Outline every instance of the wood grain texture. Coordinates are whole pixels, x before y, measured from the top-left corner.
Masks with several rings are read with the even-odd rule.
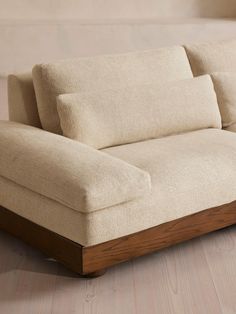
[[[0,294],[0,313],[9,314],[23,314],[27,313],[38,314],[121,314],[201,314],[205,313],[212,314],[234,314],[236,303],[233,293],[236,289],[235,269],[236,261],[236,226],[232,226],[199,238],[157,252],[113,267],[104,276],[91,280],[80,278],[53,260],[45,258],[38,250],[33,249],[22,242],[0,230],[0,287],[4,287]],[[216,252],[212,259],[207,256],[205,252]],[[222,249],[227,254],[219,253]],[[223,277],[227,271],[227,278]],[[229,264],[235,266],[229,268]]]
[[[225,231],[223,236],[216,240],[213,235],[209,234],[202,242],[204,251],[206,258],[216,290],[223,312],[231,314],[236,313],[236,253],[236,234],[235,229],[229,229]],[[235,301],[232,305],[232,300],[235,300]]]
[[[81,275],[89,277],[96,277],[104,274],[104,269],[127,260],[153,252],[180,242],[182,242],[204,234],[236,223],[236,201],[231,203],[202,211],[198,213],[180,218],[149,229],[90,247],[84,247],[79,244],[61,236],[26,219],[0,206],[0,228],[21,239],[32,246],[37,248],[49,256],[56,259],[70,269]]]
[[[151,259],[142,258],[142,263],[146,264],[141,266],[141,258],[134,262],[134,276],[136,297],[137,313],[146,313],[145,308],[150,313],[175,313],[179,314],[186,313],[197,313],[201,314],[205,313],[218,314],[222,313],[220,303],[216,291],[207,263],[202,246],[198,239],[197,239],[172,247],[172,249],[165,249],[154,254]],[[145,272],[143,268],[144,267],[148,270]]]
[[[63,264],[70,269],[78,273],[82,273],[82,246],[57,234],[34,223],[0,206],[0,229],[4,230],[26,242],[28,244],[41,250],[50,257],[57,259]]]
[[[159,226],[104,243],[89,247],[83,247],[83,273],[94,271],[108,267],[117,263],[161,249],[183,241],[188,240],[201,235],[236,223],[236,201],[228,204],[202,211],[198,213],[165,223]]]

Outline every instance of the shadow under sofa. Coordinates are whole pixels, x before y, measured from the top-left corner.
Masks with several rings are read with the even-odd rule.
[[[1,147],[0,162],[0,227],[55,258],[69,268],[82,275],[96,276],[102,274],[106,268],[115,264],[236,223],[236,135],[234,131],[234,91],[231,86],[236,72],[236,40],[222,42],[199,44],[182,47],[168,47],[150,51],[75,59],[37,65],[33,69],[33,74],[10,75],[8,81],[10,121],[1,121],[0,126],[0,143]]]

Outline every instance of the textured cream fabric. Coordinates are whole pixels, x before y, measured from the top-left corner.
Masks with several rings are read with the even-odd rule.
[[[91,92],[135,85],[139,85],[156,82],[164,82],[182,79],[191,78],[192,74],[186,54],[183,47],[170,47],[156,50],[116,55],[112,55],[82,58],[74,60],[68,60],[55,63],[36,65],[33,69],[33,79],[36,95],[39,113],[43,128],[54,133],[62,133],[56,106],[56,96],[62,94],[80,92]]]
[[[210,129],[192,132],[184,134],[106,149],[105,152],[120,158],[151,173],[153,189],[151,195],[147,195],[143,198],[90,213],[80,213],[46,197],[22,187],[7,179],[0,177],[0,204],[29,219],[74,241],[86,246],[93,245],[139,231],[212,207],[236,200],[236,134],[222,130]]]
[[[5,121],[0,122],[0,145],[1,149],[0,160],[0,175],[5,177],[40,194],[44,195],[78,211],[84,212],[96,210],[131,200],[138,197],[143,197],[150,189],[150,178],[149,174],[135,167],[85,145],[58,135],[47,132],[43,130],[16,123]]]
[[[185,45],[186,52],[188,56],[194,76],[215,72],[236,72],[236,40],[228,40],[226,41],[210,42],[197,44],[193,44]]]
[[[173,134],[207,128],[221,128],[221,118],[213,85],[210,76],[206,75],[201,77],[169,83],[161,87],[155,84],[123,88],[94,93],[67,94],[58,96],[57,100],[58,104],[57,108],[63,133],[63,135],[75,140],[85,143],[99,149],[106,147],[141,141],[146,139],[157,138]]]
[[[227,72],[220,72],[218,73],[214,73],[211,75],[214,85],[221,114],[223,127],[226,128],[230,126],[235,123],[236,123],[236,71],[235,73]]]
[[[13,121],[37,127],[41,127],[41,123],[39,117],[36,100],[31,73],[24,73],[26,74],[10,75],[8,77],[8,94],[9,116],[10,120]]]
[[[236,132],[236,123],[235,123],[231,125],[230,126],[225,128],[227,131]]]
[[[7,208],[23,217],[28,219],[46,228],[83,245],[87,242],[86,229],[87,231],[86,219],[86,215],[70,208],[42,195],[32,191],[6,178],[0,176],[0,205]]]

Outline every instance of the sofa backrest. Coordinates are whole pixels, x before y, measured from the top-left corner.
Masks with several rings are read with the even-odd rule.
[[[34,69],[34,87],[31,73],[15,75],[9,75],[8,82],[9,114],[10,120],[38,127],[42,126],[47,130],[61,134],[61,129],[59,119],[56,107],[56,95],[68,93],[98,91],[111,88],[121,88],[125,86],[132,86],[159,82],[161,84],[167,82],[190,78],[193,76],[219,71],[232,71],[236,72],[236,40],[211,43],[193,44],[182,47],[175,47],[163,48],[151,51],[140,52],[116,55],[82,58],[75,60],[67,60],[49,64],[37,65]],[[36,102],[35,89],[38,103]],[[193,74],[192,74],[189,62],[192,68]]]
[[[147,84],[155,82],[160,84],[171,81],[192,78],[192,72],[184,48],[175,46],[148,51],[146,51],[115,55],[109,55],[76,59],[77,60],[69,60],[48,64],[36,65],[33,69],[33,79],[36,95],[39,113],[43,128],[54,133],[61,134],[62,132],[56,105],[56,97],[61,94],[80,92],[92,92],[125,87],[130,86]]]
[[[33,85],[32,75],[29,71],[29,73],[10,75],[8,77],[8,98],[9,116],[9,120],[41,128],[41,124],[38,112],[36,99],[35,95],[35,91]]]
[[[192,44],[184,46],[190,62],[192,70],[194,76],[197,76],[205,74],[210,74],[214,72],[236,72],[236,40],[226,40],[228,41],[211,42],[196,44]]]

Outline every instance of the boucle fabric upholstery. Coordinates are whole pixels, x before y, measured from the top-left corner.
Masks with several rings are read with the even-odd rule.
[[[225,72],[220,72],[218,73],[214,73],[211,75],[214,85],[221,114],[223,127],[226,128],[230,126],[235,123],[236,123],[236,71],[235,73]]]
[[[226,40],[228,41],[210,42],[197,44],[193,44],[185,45],[186,52],[188,56],[194,76],[197,76],[209,73],[216,72],[236,72],[236,40]]]
[[[228,127],[224,129],[228,130],[226,131],[236,132],[236,123],[233,124]]]
[[[1,149],[0,160],[0,175],[1,175],[31,190],[55,200],[73,209],[83,212],[92,211],[125,202],[139,197],[143,197],[150,189],[150,177],[148,173],[131,165],[119,159],[110,156],[85,145],[58,135],[53,134],[40,129],[12,122],[2,121],[0,125],[1,130],[0,135],[0,145]]]
[[[198,78],[172,82],[161,87],[155,84],[116,89],[94,93],[67,94],[58,96],[57,100],[58,104],[57,108],[59,114],[63,135],[92,146],[98,149],[145,140],[153,138],[157,138],[173,134],[207,128],[221,128],[221,118],[213,85],[210,76],[206,75]]]
[[[9,75],[8,78],[8,96],[9,118],[12,122],[13,121],[33,126],[41,128],[41,123],[39,117],[36,100],[31,73],[23,73],[25,74]]]
[[[86,246],[93,245],[152,227],[202,210],[234,201],[236,197],[236,137],[235,133],[214,129],[190,132],[183,134],[105,149],[105,152],[124,160],[151,173],[152,181],[152,190],[151,194],[136,200],[89,213],[81,213],[46,197],[21,186],[7,179],[0,177],[0,204],[29,219],[74,241]]]
[[[192,74],[188,59],[183,47],[169,47],[155,50],[133,53],[82,58],[57,62],[56,63],[36,65],[33,69],[33,79],[36,95],[39,113],[43,128],[54,133],[62,133],[56,106],[56,96],[67,93],[99,91],[109,89],[157,82],[161,83],[181,79],[191,78]]]

